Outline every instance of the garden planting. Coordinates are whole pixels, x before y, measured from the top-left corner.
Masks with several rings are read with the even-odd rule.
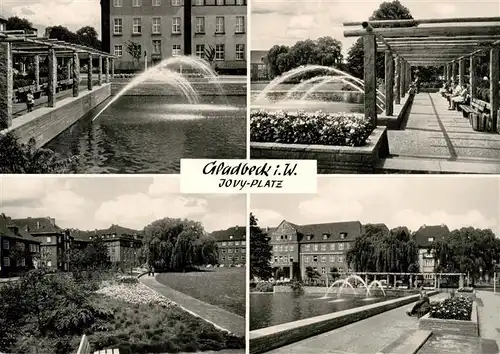
[[[457,297],[449,298],[439,302],[431,304],[430,311],[430,318],[452,320],[471,321],[471,318],[473,302],[470,298],[466,297],[459,296]]]

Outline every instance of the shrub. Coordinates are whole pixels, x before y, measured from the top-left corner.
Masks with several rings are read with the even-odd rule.
[[[118,282],[124,284],[138,284],[139,282],[137,277],[133,276],[122,276],[118,278]]]
[[[70,173],[75,171],[78,161],[77,157],[66,159],[61,158],[58,154],[49,149],[37,148],[35,140],[31,138],[28,144],[21,144],[12,132],[4,134],[0,134],[0,150],[2,153],[0,156],[0,173],[28,173],[32,174],[45,173]]]
[[[459,297],[449,298],[444,300],[440,302],[431,304],[430,313],[431,318],[443,319],[447,319],[467,321],[471,321],[472,305],[473,302],[470,298],[458,296]]]
[[[303,288],[302,283],[296,280],[293,280],[293,281],[289,283],[289,285],[294,293],[300,295],[304,293],[304,289]]]
[[[273,283],[265,282],[261,282],[256,284],[255,289],[256,292],[273,292],[274,285]]]
[[[369,120],[365,119],[363,115],[350,113],[342,113],[330,114],[321,112],[311,113],[300,111],[296,113],[280,111],[276,112],[269,112],[263,110],[252,112],[250,126],[251,135],[250,140],[256,142],[271,142],[289,144],[304,144],[346,146],[364,146],[373,129]]]
[[[472,293],[474,290],[474,288],[470,287],[462,287],[457,290],[457,292]]]

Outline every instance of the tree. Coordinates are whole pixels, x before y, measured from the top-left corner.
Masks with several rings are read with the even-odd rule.
[[[337,267],[333,266],[334,267],[331,267],[329,271],[330,273],[331,278],[334,280],[338,278],[339,276],[339,269]]]
[[[78,250],[73,250],[70,254],[69,259],[70,265],[70,269],[77,272],[82,271],[100,271],[108,269],[111,265],[107,247],[101,238],[94,238],[84,249]]]
[[[390,2],[383,2],[379,7],[372,15],[369,19],[370,21],[381,20],[413,19],[409,9],[404,6],[398,0],[394,0]],[[349,50],[346,65],[346,70],[351,74],[359,78],[363,79],[364,75],[364,52],[363,37],[359,37],[353,46]],[[384,58],[385,54],[383,52],[377,53],[376,62],[377,77],[381,78],[385,77],[385,69]],[[395,25],[386,25],[382,27],[395,27],[410,26],[412,25],[401,25],[397,24]],[[373,26],[374,27],[381,27],[383,25]]]
[[[309,266],[307,266],[305,270],[306,279],[307,278],[309,283],[313,282],[314,283],[317,279],[321,277],[321,275],[318,271],[313,269],[313,267]]]
[[[3,151],[0,155],[0,173],[27,173],[31,174],[46,173],[70,173],[76,171],[78,164],[78,157],[72,157],[67,159],[61,158],[61,156],[49,149],[41,149],[36,147],[36,142],[33,138],[26,144],[20,143],[17,138],[11,131],[5,134],[0,134],[0,151]]]
[[[211,67],[213,67],[216,55],[216,51],[214,47],[210,45],[208,45],[208,46],[205,50],[204,54],[206,59],[210,64]]]
[[[144,246],[146,250],[146,256],[149,264],[155,266],[155,268],[171,271],[184,271],[192,269],[196,266],[217,262],[217,250],[215,242],[212,238],[207,236],[202,225],[198,222],[185,219],[177,219],[165,218],[154,222],[145,227],[145,233]]]
[[[56,39],[62,41],[68,42],[69,43],[73,43],[77,44],[78,42],[76,34],[71,31],[66,27],[62,26],[51,26],[46,28],[46,34],[49,38]]]
[[[93,48],[100,50],[101,50],[101,43],[98,38],[98,34],[94,27],[89,26],[85,26],[76,31],[76,37],[79,43],[78,44]]]
[[[33,30],[33,26],[31,22],[29,20],[15,16],[14,16],[7,19],[6,28],[8,30],[23,30],[27,32],[31,32]]]
[[[128,41],[124,44],[126,45],[126,50],[132,57],[136,63],[137,67],[138,68],[140,60],[142,56],[142,49],[141,44],[132,41]]]
[[[272,247],[269,243],[269,240],[267,236],[257,224],[258,220],[251,212],[250,214],[250,279],[259,278],[265,280],[269,279],[272,275],[272,269],[270,263],[272,255]]]

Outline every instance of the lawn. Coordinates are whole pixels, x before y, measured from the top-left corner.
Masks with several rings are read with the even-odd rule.
[[[205,302],[219,307],[243,317],[245,316],[245,311],[246,275],[245,268],[217,268],[210,270],[205,270],[197,272],[177,273],[162,273],[158,275],[156,279],[161,283],[178,291]]]

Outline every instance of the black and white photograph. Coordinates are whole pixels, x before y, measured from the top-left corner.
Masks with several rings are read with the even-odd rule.
[[[250,195],[250,326],[249,339],[250,353],[297,354],[309,353],[350,354],[400,353],[429,354],[494,354],[499,352],[500,268],[500,179],[496,177],[408,177],[392,176],[367,178],[338,176],[318,178],[318,193],[313,195],[258,194]]]
[[[256,159],[314,159],[318,161],[318,174],[358,173],[363,174],[500,174],[500,122],[498,118],[500,99],[500,8],[497,0],[463,1],[447,0],[390,0],[341,1],[331,0],[293,1],[277,0],[253,0],[251,8],[251,54],[250,155]]]
[[[179,174],[181,158],[246,159],[247,25],[247,0],[1,0],[0,5],[0,120],[2,160],[0,173],[54,173],[103,174],[156,173]]]
[[[0,181],[0,353],[76,354],[204,353],[245,354],[246,234],[247,207],[245,195],[184,195],[179,193],[179,179],[175,177],[62,177],[4,176]]]

